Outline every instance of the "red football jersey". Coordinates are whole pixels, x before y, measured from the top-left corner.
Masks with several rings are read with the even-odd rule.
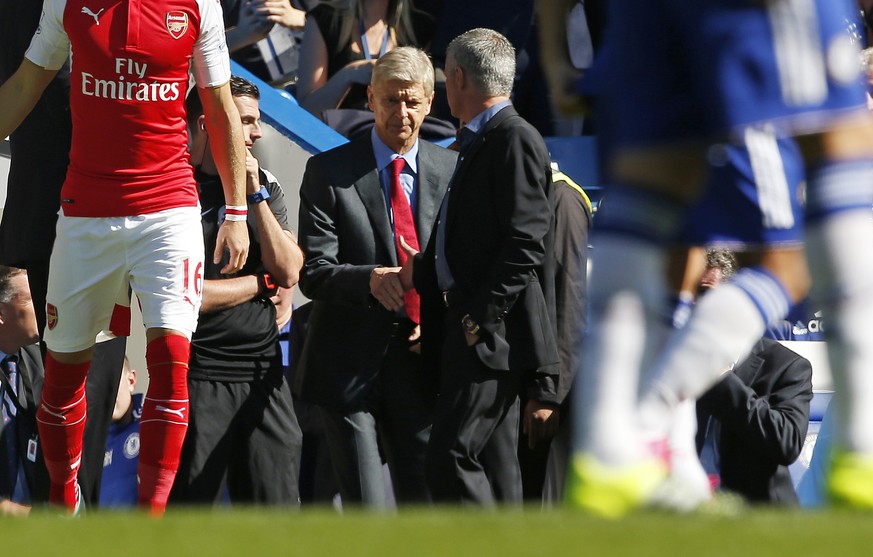
[[[229,81],[230,69],[219,0],[45,0],[42,19],[26,56],[37,65],[51,69],[61,68],[71,52],[70,76],[73,129],[70,163],[61,195],[61,207],[66,216],[104,217],[144,214],[172,208],[197,205],[198,195],[188,157],[185,100],[189,82],[189,68],[193,58],[195,79],[200,86],[215,86]]]

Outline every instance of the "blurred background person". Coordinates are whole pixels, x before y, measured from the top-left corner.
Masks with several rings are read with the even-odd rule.
[[[125,358],[122,370],[120,383],[112,416],[112,423],[107,437],[99,504],[101,508],[131,508],[137,505],[137,472],[140,444],[139,426],[142,413],[143,394],[134,394],[137,380],[137,372],[130,367],[130,362]]]
[[[36,410],[42,387],[44,372],[39,348],[36,317],[24,270],[0,265],[0,375],[0,457],[0,514],[26,515],[33,504],[46,502],[48,498],[49,480],[39,441],[36,419]]]
[[[427,46],[432,36],[433,21],[427,14],[412,9],[411,0],[323,0],[308,13],[302,47],[296,95],[300,105],[320,119],[325,110],[340,108],[367,109],[367,87],[370,83],[373,66],[378,58],[398,46]]]

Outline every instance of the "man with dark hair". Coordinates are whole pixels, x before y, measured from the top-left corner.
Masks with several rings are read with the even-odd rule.
[[[249,212],[248,231],[251,241],[248,261],[238,273],[222,275],[223,262],[206,261],[203,271],[203,302],[198,326],[193,336],[188,382],[191,405],[190,425],[183,447],[180,468],[172,493],[172,500],[187,503],[209,503],[218,501],[225,481],[232,502],[293,506],[299,504],[298,479],[302,434],[294,412],[290,389],[284,377],[273,298],[278,288],[294,287],[304,258],[289,227],[284,194],[275,177],[260,167],[250,148],[261,137],[259,103],[260,94],[255,84],[234,75],[230,80],[231,94],[241,119],[246,148],[246,189]],[[203,234],[208,254],[215,247],[218,229],[226,218],[221,178],[217,175],[216,164],[206,147],[210,138],[201,114],[189,105],[191,126],[191,157],[200,194]]]
[[[788,468],[799,456],[806,437],[812,396],[812,367],[809,361],[774,340],[763,338],[754,344],[750,354],[732,366],[715,385],[702,395],[697,402],[697,448],[712,488],[735,492],[750,502],[795,506],[799,504]],[[730,250],[711,248],[706,250],[706,267],[698,286],[699,298],[736,274],[736,259]]]

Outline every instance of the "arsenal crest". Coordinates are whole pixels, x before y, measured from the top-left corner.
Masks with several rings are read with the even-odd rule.
[[[178,39],[182,37],[188,29],[189,21],[187,13],[180,11],[171,11],[166,14],[166,26],[169,33],[174,39]]]
[[[47,324],[49,329],[53,330],[57,324],[58,320],[58,312],[56,307],[52,304],[48,303],[46,306]]]

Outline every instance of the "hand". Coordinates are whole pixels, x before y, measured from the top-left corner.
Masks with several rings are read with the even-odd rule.
[[[478,342],[480,338],[480,334],[474,334],[464,331],[467,346],[473,346]]]
[[[240,3],[240,10],[238,22],[235,28],[242,32],[247,37],[246,44],[252,44],[265,37],[276,23],[269,20],[267,15],[259,12],[260,7],[265,0],[246,0]]]
[[[298,30],[303,30],[305,24],[306,12],[295,8],[291,5],[289,0],[261,0],[258,6],[255,10],[261,17],[273,23],[279,24],[287,28]]]
[[[552,104],[558,114],[567,117],[583,116],[590,113],[590,108],[576,89],[576,85],[581,75],[580,71],[567,62],[555,61],[553,71],[549,73],[549,87]]]
[[[245,163],[246,167],[246,194],[254,194],[260,191],[259,162],[253,155],[250,149],[246,147],[246,159]]]
[[[399,277],[404,291],[414,289],[413,278],[414,256],[418,254],[419,252],[407,244],[402,236],[399,237],[401,248],[407,256],[407,260],[400,269]]]
[[[409,351],[416,354],[421,354],[421,345],[420,341],[421,335],[421,327],[418,323],[414,328],[408,339],[410,345]]]
[[[527,435],[528,443],[528,447],[532,449],[540,442],[550,439],[556,434],[559,423],[559,411],[553,406],[533,400],[529,400],[525,406],[523,418],[523,432]]]
[[[375,299],[381,303],[389,311],[396,312],[404,307],[404,291],[399,278],[400,267],[377,267],[371,272],[369,284],[371,293]]]
[[[276,308],[276,318],[277,328],[281,329],[291,320],[293,311],[293,288],[284,288],[280,287],[275,295],[270,298]]]
[[[226,248],[229,254],[228,262],[219,272],[223,274],[230,274],[239,271],[244,265],[248,255],[249,244],[248,229],[245,221],[229,221],[225,220],[221,225],[218,232],[216,247],[213,256],[213,262],[218,265],[221,261]]]
[[[26,516],[30,513],[31,507],[29,506],[19,504],[7,499],[0,499],[0,516]]]

